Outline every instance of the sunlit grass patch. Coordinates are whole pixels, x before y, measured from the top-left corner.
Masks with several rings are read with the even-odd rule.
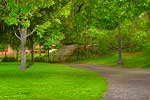
[[[95,73],[80,69],[68,67],[68,66],[56,64],[50,64],[38,63],[34,64],[31,68],[26,71],[20,71],[18,67],[19,67],[19,63],[0,63],[0,84],[1,82],[0,89],[0,100],[99,100],[103,98],[104,93],[107,89],[107,84],[106,80],[102,77]]]

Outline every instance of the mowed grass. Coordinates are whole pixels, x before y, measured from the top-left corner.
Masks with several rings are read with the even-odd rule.
[[[107,82],[104,78],[97,74],[93,72],[88,71],[75,68],[68,67],[64,65],[54,64],[35,63],[31,68],[26,71],[21,71],[18,69],[19,65],[18,63],[0,63],[0,100],[102,100],[104,93],[107,89]]]
[[[144,54],[138,54],[140,55],[125,56],[123,56],[123,65],[120,67],[135,68],[150,68],[150,64],[147,59],[146,61],[146,58]],[[113,53],[115,54],[105,55],[98,58],[90,59],[89,59],[82,61],[78,61],[82,63],[95,64],[102,64],[116,67],[117,66],[119,65],[117,63],[118,57],[117,53]]]

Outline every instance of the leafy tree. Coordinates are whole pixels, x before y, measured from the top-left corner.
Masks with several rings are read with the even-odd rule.
[[[36,31],[39,36],[42,36],[46,29],[51,26],[51,24],[55,21],[56,21],[60,22],[60,18],[64,16],[65,17],[67,17],[68,16],[70,12],[69,13],[71,2],[71,1],[66,0],[66,1],[48,0],[11,0],[6,0],[6,4],[5,9],[7,9],[8,10],[7,15],[5,18],[5,23],[7,23],[9,25],[13,25],[17,27],[16,33],[15,34],[18,39],[20,39],[21,43],[21,64],[20,68],[21,70],[25,70],[27,68],[26,63],[26,53],[25,49],[27,38],[27,37],[31,35]],[[38,18],[40,21],[34,23],[36,23],[33,29],[31,31],[30,27],[31,27],[33,23],[31,23],[34,18]]]
[[[99,4],[96,7],[96,11],[98,15],[95,17],[100,21],[97,24],[97,26],[101,27],[101,28],[109,30],[113,30],[117,29],[118,31],[118,64],[123,64],[122,57],[122,27],[123,27],[125,22],[129,20],[132,20],[139,16],[143,11],[143,6],[146,1],[137,0],[135,1],[121,0],[117,0],[107,1],[101,0],[101,1],[99,0]]]

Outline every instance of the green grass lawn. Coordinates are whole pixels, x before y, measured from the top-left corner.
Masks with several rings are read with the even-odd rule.
[[[145,55],[143,54],[139,54],[141,55],[127,56],[123,56],[123,61],[124,65],[123,63],[122,67],[133,68],[150,68],[150,66],[147,64],[150,62],[146,61]],[[97,64],[103,64],[113,66],[118,66],[117,63],[118,56],[116,52],[115,54],[100,56],[102,57],[91,59],[84,60],[82,61],[78,61],[82,63]]]
[[[93,72],[88,71],[80,69],[68,67],[63,65],[53,64],[35,63],[31,68],[24,72],[19,70],[18,68],[19,64],[17,63],[0,63],[0,100],[99,100],[103,98],[104,93],[107,89],[107,82],[104,78]]]

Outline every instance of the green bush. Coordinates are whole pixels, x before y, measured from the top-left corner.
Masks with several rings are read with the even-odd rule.
[[[36,62],[46,62],[48,61],[44,58],[46,57],[35,57],[34,60]]]
[[[17,59],[14,57],[6,57],[2,58],[1,62],[17,62]]]

